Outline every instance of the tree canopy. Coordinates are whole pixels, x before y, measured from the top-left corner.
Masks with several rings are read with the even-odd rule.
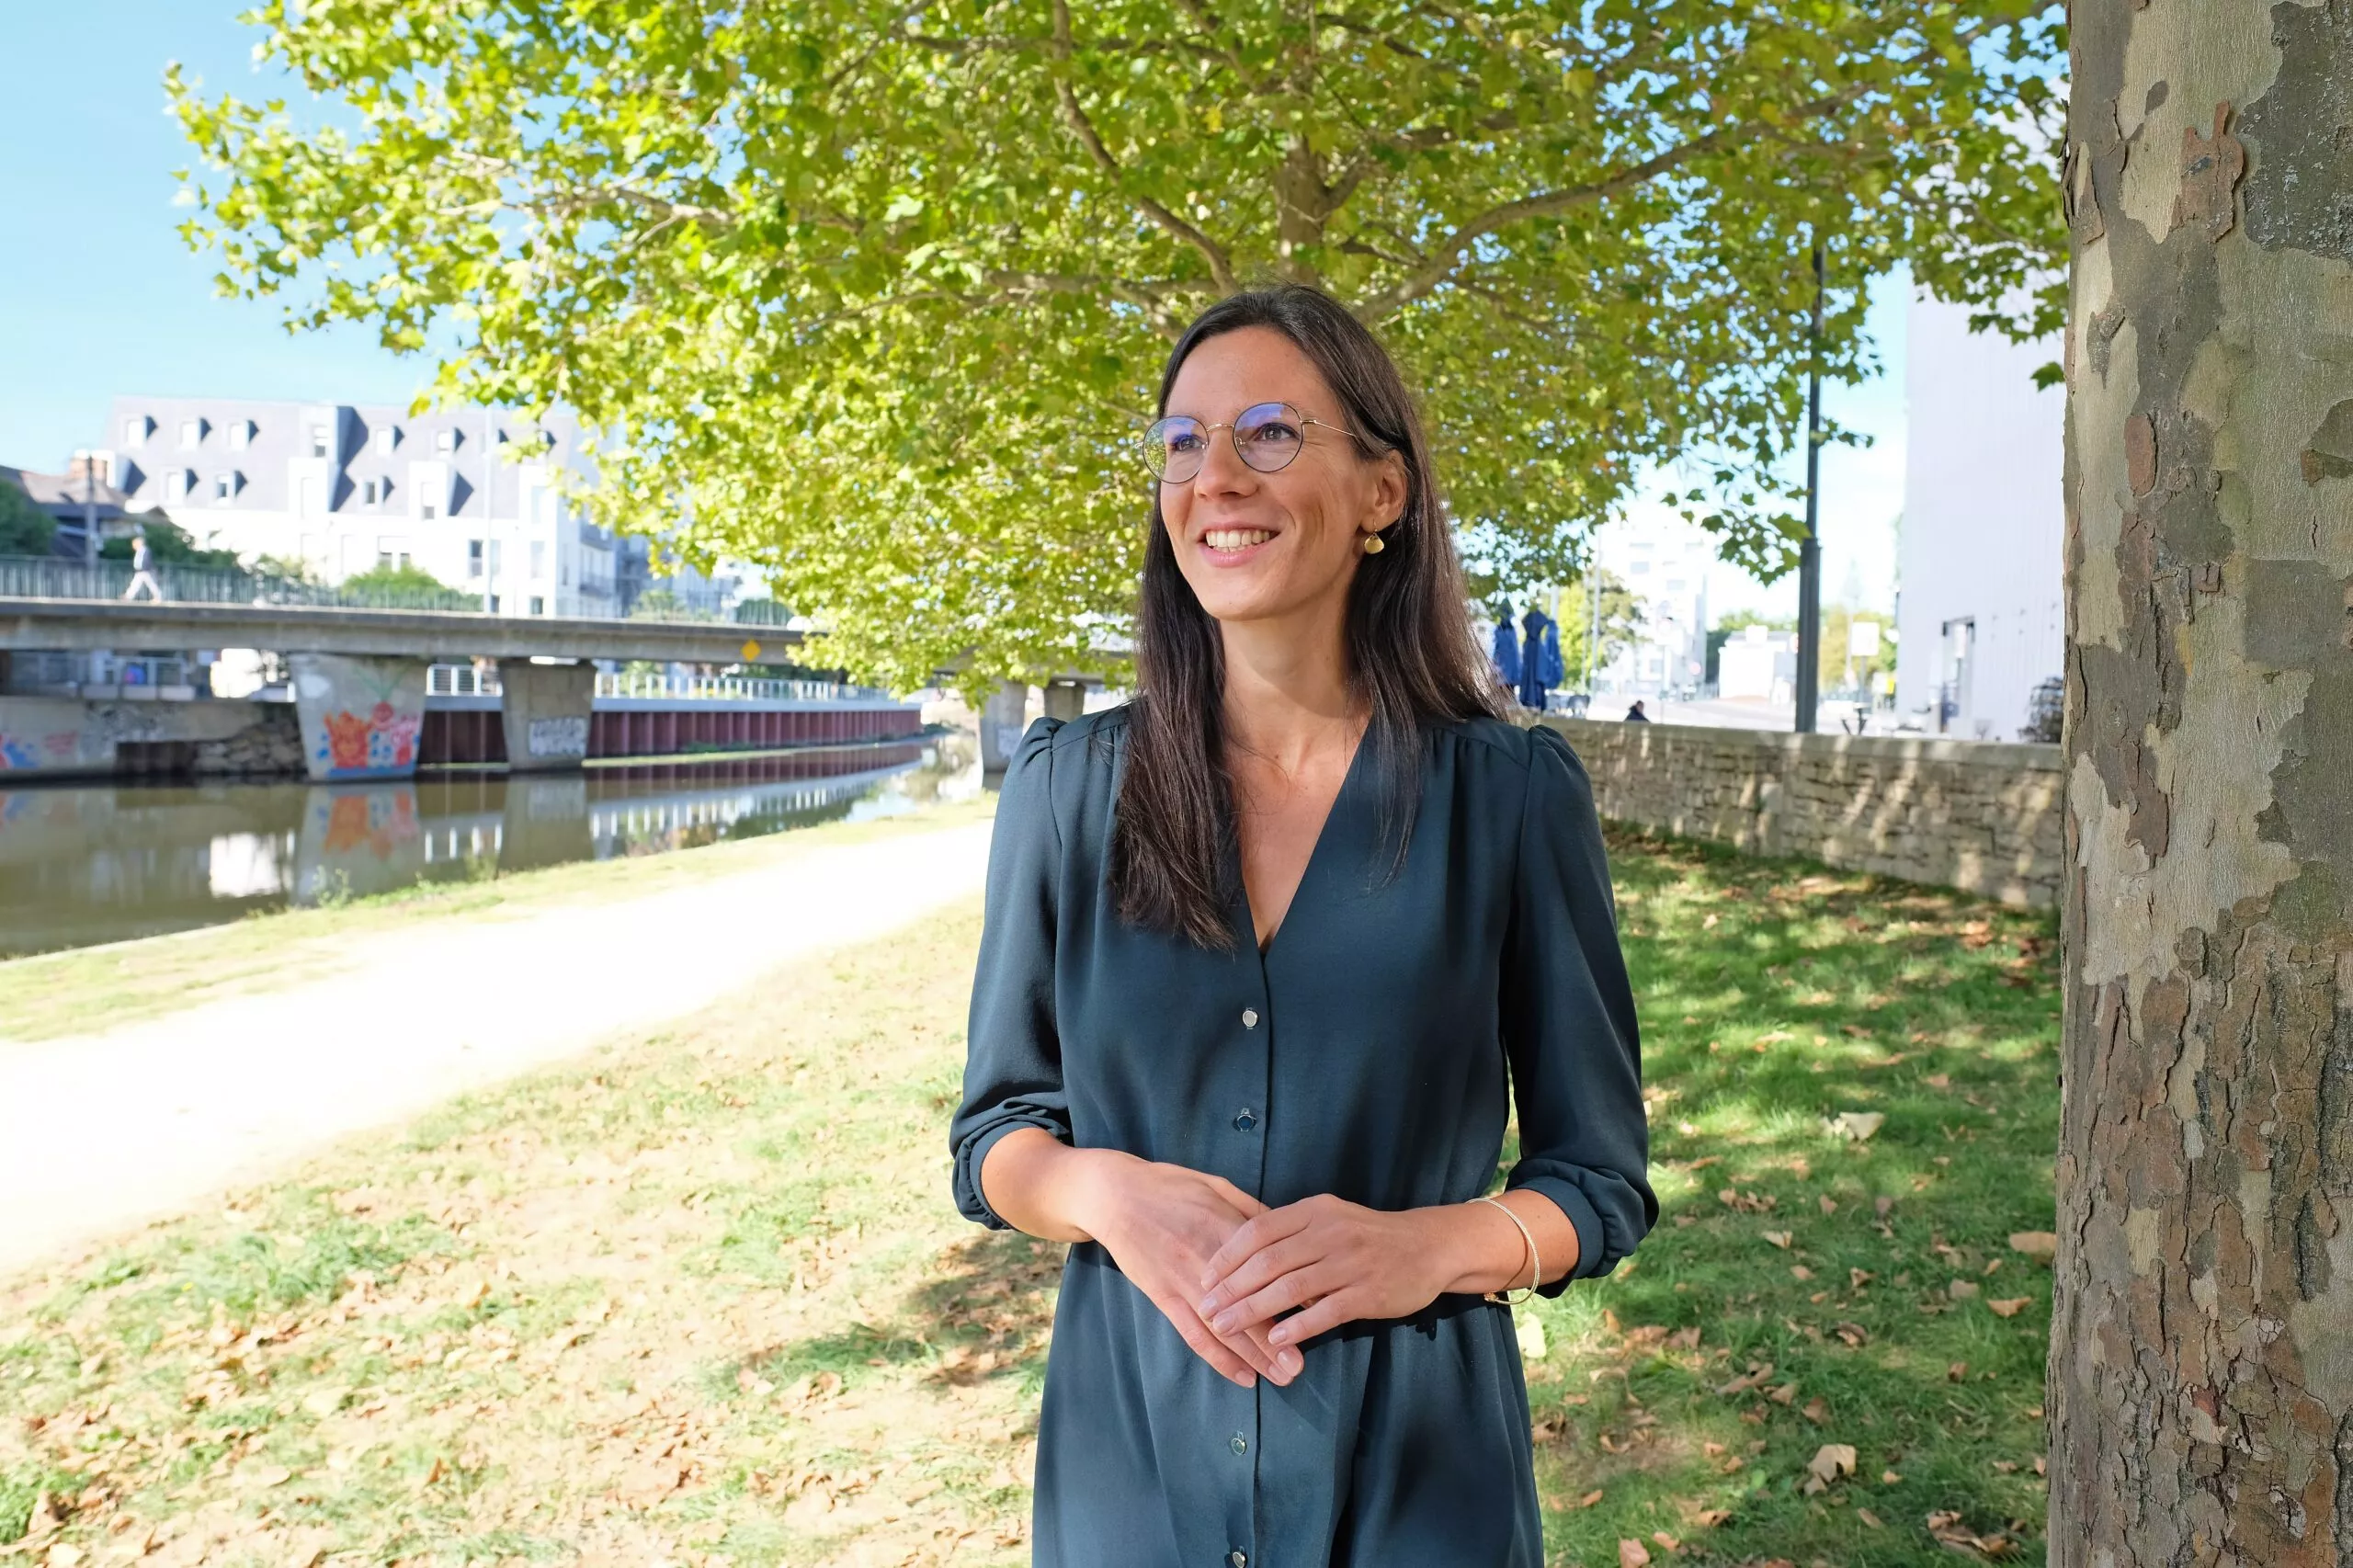
[[[1345,0],[1325,10],[1246,0],[953,0],[929,5],[758,0],[264,0],[260,49],[327,102],[313,115],[208,93],[174,69],[168,89],[202,161],[190,242],[219,250],[228,290],[286,296],[293,323],[366,322],[392,347],[439,354],[438,393],[531,408],[567,405],[601,434],[599,517],[648,530],[676,524],[690,556],[737,555],[774,573],[779,595],[831,631],[824,656],[906,685],[948,664],[1009,675],[1100,665],[1131,604],[1150,483],[1132,456],[1171,338],[1206,303],[1253,282],[1296,278],[1331,290],[1385,338],[1422,392],[1465,556],[1504,583],[1561,582],[1647,466],[1678,461],[1701,481],[1682,501],[1734,559],[1770,574],[1790,561],[1797,527],[1774,474],[1802,432],[1811,246],[1823,245],[1833,287],[1820,362],[1833,377],[1868,371],[1860,281],[1906,258],[1923,281],[2018,328],[2051,328],[2056,304],[2032,288],[2064,242],[2043,133],[2062,34],[2052,0]]]
[[[26,489],[11,479],[0,474],[0,554],[35,556],[50,554],[56,528],[55,518],[31,500]]]

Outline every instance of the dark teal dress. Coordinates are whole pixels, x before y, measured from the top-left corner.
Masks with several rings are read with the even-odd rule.
[[[1372,748],[1360,746],[1279,930],[1262,959],[1233,863],[1234,949],[1218,953],[1120,920],[1107,885],[1112,812],[1128,728],[1117,710],[1030,727],[1006,777],[993,842],[962,1103],[950,1127],[956,1200],[967,1217],[996,1228],[977,1176],[995,1142],[1018,1126],[1222,1176],[1272,1207],[1326,1192],[1386,1211],[1468,1201],[1492,1186],[1515,1091],[1521,1148],[1506,1185],[1543,1192],[1574,1222],[1583,1278],[1610,1271],[1654,1222],[1634,1007],[1618,942],[1605,853],[1586,774],[1559,734],[1481,719],[1426,732],[1422,795],[1404,867],[1384,881]],[[1304,1370],[1287,1387],[1239,1388],[1202,1363],[1098,1244],[1073,1245],[1064,1270],[1046,1375],[1036,1475],[1033,1562],[1052,1568],[1540,1568],[1543,1556],[1526,1392],[1510,1309],[1469,1294],[1446,1295],[1409,1319],[1350,1324],[1304,1345]]]

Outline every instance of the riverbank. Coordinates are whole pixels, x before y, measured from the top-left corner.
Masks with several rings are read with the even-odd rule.
[[[983,1564],[1026,1562],[1027,1483],[1059,1249],[967,1225],[949,1204],[942,1129],[956,1098],[977,913],[971,903],[802,971],[785,1006],[764,986],[427,1114],[401,1134],[343,1146],[283,1180],[0,1289],[0,1535],[34,1561],[95,1562],[135,1546],[157,1562]],[[2040,1554],[2040,1374],[2050,1292],[2034,1233],[2050,1229],[2057,1006],[2049,920],[1903,885],[1613,835],[1626,947],[1642,1003],[1660,1226],[1618,1273],[1522,1312],[1551,1562],[1880,1567]]]

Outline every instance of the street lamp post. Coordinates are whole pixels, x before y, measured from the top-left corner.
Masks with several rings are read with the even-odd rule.
[[[1820,347],[1824,324],[1824,249],[1817,239],[1811,256],[1815,286],[1811,329],[1812,353],[1809,365],[1805,535],[1800,549],[1800,591],[1794,727],[1799,733],[1813,733],[1817,728],[1819,689],[1821,557],[1818,528],[1819,465],[1821,441],[1820,389]]]

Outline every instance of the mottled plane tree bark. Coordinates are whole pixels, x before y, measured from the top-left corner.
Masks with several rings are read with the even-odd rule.
[[[2075,0],[2065,199],[2074,242],[2067,463],[2069,878],[2063,910],[2066,981],[2056,1301],[2050,1360],[2051,1562],[2120,1567],[2346,1568],[2353,1562],[2353,0]]]

